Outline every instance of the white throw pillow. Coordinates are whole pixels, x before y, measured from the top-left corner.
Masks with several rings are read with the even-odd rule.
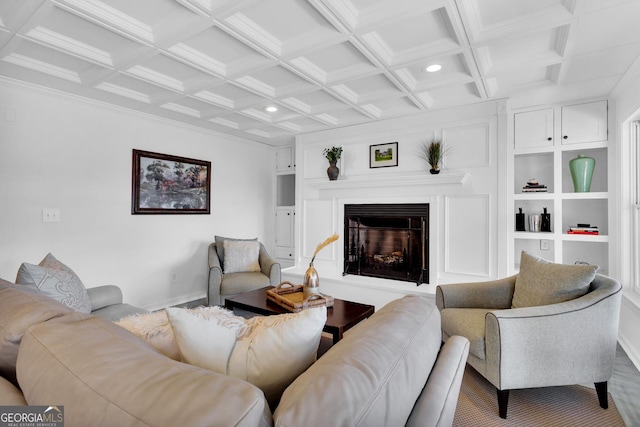
[[[237,333],[240,329],[237,324],[220,322],[217,318],[209,319],[199,314],[190,312],[181,308],[167,308],[166,311],[184,362],[223,374],[227,374],[227,365],[231,352],[235,345]]]
[[[241,272],[260,272],[259,255],[260,243],[256,241],[225,240],[223,244],[224,246],[224,258],[223,265],[225,274]]]
[[[201,367],[213,370],[244,380],[260,388],[272,408],[276,407],[285,388],[315,361],[323,327],[326,322],[326,307],[308,309],[295,313],[270,316],[257,316],[247,320],[230,312],[207,319],[200,317],[196,322],[181,322],[184,316],[195,316],[186,310],[173,308],[167,309],[167,313],[185,362]],[[232,346],[230,336],[230,331],[235,331]],[[224,364],[224,372],[219,371]],[[179,316],[172,316],[179,311]]]
[[[88,294],[84,285],[77,275],[72,270],[49,253],[38,265],[26,263],[22,263],[17,274],[16,283],[19,284],[29,286],[40,293],[50,297],[76,310],[87,314],[91,312],[91,303]]]
[[[326,307],[320,307],[303,310],[297,313],[268,316],[259,316],[248,319],[247,323],[251,326],[251,331],[237,341],[228,363],[229,375],[246,381],[260,388],[264,393],[269,404],[272,409],[276,407],[285,389],[301,374],[316,361],[322,330],[326,322]]]

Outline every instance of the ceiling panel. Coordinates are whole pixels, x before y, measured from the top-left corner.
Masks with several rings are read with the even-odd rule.
[[[507,97],[523,102],[557,102],[583,96],[607,96],[640,54],[640,2],[634,0],[170,0],[1,0],[0,5],[0,76],[51,88],[275,146],[291,143],[295,135]],[[426,65],[441,64],[440,72],[425,72]],[[267,112],[267,107],[277,107],[277,112]]]
[[[380,72],[353,44],[347,42],[331,45],[306,53],[289,61],[290,64],[298,69],[310,78],[321,84],[330,84],[334,82]]]

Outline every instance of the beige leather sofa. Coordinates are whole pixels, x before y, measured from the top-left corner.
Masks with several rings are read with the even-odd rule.
[[[356,327],[289,386],[273,416],[261,390],[246,382],[175,361],[163,356],[149,345],[105,318],[76,312],[43,295],[27,291],[7,282],[0,281],[0,405],[64,405],[65,426],[293,426],[348,426],[451,425],[468,352],[468,341],[463,338],[451,338],[441,350],[440,315],[433,302],[419,297],[405,297],[390,303]]]

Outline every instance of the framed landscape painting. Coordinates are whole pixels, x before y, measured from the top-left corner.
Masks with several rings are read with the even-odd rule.
[[[393,143],[379,144],[370,146],[370,168],[398,166],[398,142],[391,142]]]
[[[132,214],[210,214],[210,204],[211,162],[139,150],[134,149],[132,165]]]

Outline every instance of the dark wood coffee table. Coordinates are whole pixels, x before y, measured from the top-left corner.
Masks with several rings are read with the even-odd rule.
[[[327,308],[327,320],[322,331],[332,334],[333,338],[333,344],[337,343],[342,338],[344,333],[351,328],[374,313],[375,307],[370,305],[347,301],[334,298],[334,306]],[[291,313],[279,305],[267,299],[266,294],[266,290],[272,287],[266,287],[257,290],[244,293],[225,299],[225,308],[232,310],[236,308],[258,314],[265,315],[270,315]]]

